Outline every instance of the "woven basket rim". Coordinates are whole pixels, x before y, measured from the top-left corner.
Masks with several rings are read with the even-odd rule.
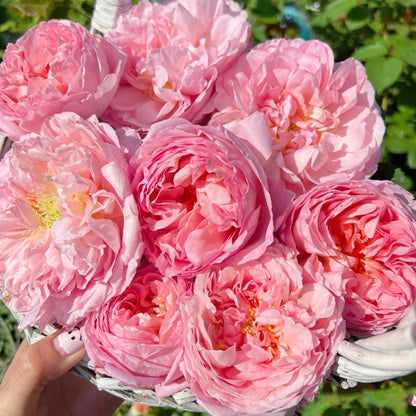
[[[202,412],[206,411],[196,402],[196,397],[189,388],[183,390],[168,397],[158,397],[153,389],[140,389],[125,385],[115,378],[96,372],[93,362],[86,356],[76,365],[70,371],[85,380],[95,385],[99,390],[107,392],[124,400],[138,403],[155,407],[168,407],[186,411],[197,412]],[[29,344],[33,344],[54,333],[59,329],[49,323],[42,332],[36,326],[30,327],[24,329],[25,336]],[[24,314],[16,312],[8,308],[18,322],[23,319]]]

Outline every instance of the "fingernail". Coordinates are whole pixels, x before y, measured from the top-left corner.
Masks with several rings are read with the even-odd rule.
[[[84,345],[79,328],[75,328],[70,331],[62,333],[54,339],[54,346],[61,356],[66,356],[74,353],[78,351],[84,347]]]

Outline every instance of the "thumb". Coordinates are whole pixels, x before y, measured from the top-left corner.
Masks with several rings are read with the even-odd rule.
[[[0,416],[32,416],[36,410],[40,394],[44,386],[67,372],[85,356],[85,350],[82,344],[79,329],[68,332],[61,330],[31,345],[24,339],[5,375],[0,388]]]

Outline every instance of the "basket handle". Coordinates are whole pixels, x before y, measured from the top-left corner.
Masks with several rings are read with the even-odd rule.
[[[127,11],[131,8],[132,4],[132,0],[97,0],[95,6],[91,22],[91,33],[99,33],[104,35],[115,26],[116,20],[119,15]]]

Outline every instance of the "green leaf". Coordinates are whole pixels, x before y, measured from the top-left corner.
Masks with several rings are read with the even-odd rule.
[[[402,5],[406,7],[416,6],[416,0],[397,0],[397,3]]]
[[[54,7],[54,2],[47,0],[17,0],[12,3],[12,7],[14,7],[23,13],[27,16],[39,16],[40,20],[44,20],[47,19],[50,11]]]
[[[343,16],[345,16],[358,4],[358,0],[338,0],[331,2],[328,6],[323,12],[329,20],[334,21],[338,19]]]
[[[393,48],[393,55],[398,58],[402,59],[405,62],[413,66],[416,66],[416,40],[409,39],[406,37],[398,35],[392,35],[389,39],[391,44]]]
[[[371,12],[368,8],[360,7],[355,7],[350,10],[347,16],[346,21],[346,25],[348,29],[352,31],[365,27],[371,21],[373,17]]]
[[[416,143],[413,143],[411,147],[410,145],[409,148],[407,155],[407,162],[408,166],[412,169],[416,169]]]
[[[403,188],[407,190],[411,190],[413,186],[413,181],[410,177],[405,174],[401,168],[396,168],[394,174],[394,175],[391,180],[398,185],[402,186]]]
[[[380,57],[387,55],[388,51],[388,44],[385,40],[376,38],[373,42],[355,50],[352,56],[358,60],[363,61],[367,61],[375,58]]]
[[[264,17],[268,19],[273,19],[273,22],[277,22],[278,11],[276,7],[272,5],[270,1],[266,0],[258,0],[256,6],[252,11],[256,14],[260,16]]]
[[[395,83],[399,78],[401,74],[403,67],[403,61],[396,57],[380,57],[369,61],[365,63],[366,70],[370,81],[373,85],[377,92],[380,93],[388,87]]]
[[[408,152],[409,146],[409,139],[405,131],[399,126],[395,125],[391,125],[388,129],[388,133],[386,135],[384,139],[384,143],[387,148],[391,153],[398,154],[403,154]]]

